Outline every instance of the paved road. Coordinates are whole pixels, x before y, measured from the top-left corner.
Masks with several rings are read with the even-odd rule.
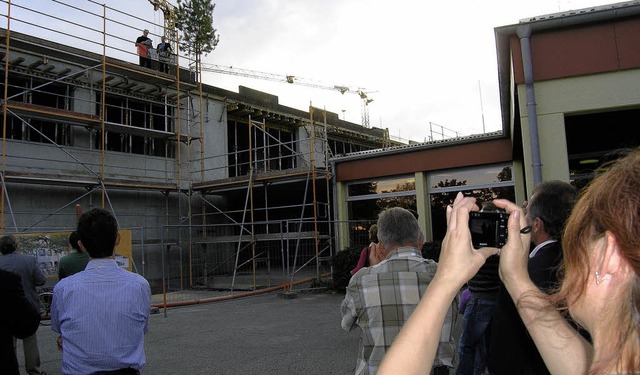
[[[360,331],[356,330],[346,333],[340,327],[340,313],[339,308],[343,295],[337,294],[314,294],[300,293],[296,299],[284,299],[273,293],[229,301],[169,309],[165,318],[162,312],[151,316],[150,331],[146,337],[147,364],[141,373],[146,375],[207,374],[353,374]],[[38,335],[43,369],[50,375],[60,375],[61,355],[55,347],[56,334],[47,326],[41,326]],[[23,367],[22,350],[19,346],[19,363]]]

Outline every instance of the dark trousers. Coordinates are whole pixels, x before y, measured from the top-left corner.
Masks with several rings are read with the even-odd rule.
[[[496,300],[491,300],[472,298],[468,303],[465,309],[463,320],[463,329],[458,348],[460,359],[456,373],[458,375],[477,375],[481,374],[485,371],[486,367],[488,339],[488,329],[496,303]]]
[[[139,56],[139,65],[144,67],[151,68],[151,61],[150,59],[145,57]]]

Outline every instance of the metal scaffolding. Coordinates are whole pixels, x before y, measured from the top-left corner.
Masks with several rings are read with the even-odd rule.
[[[310,106],[308,112],[282,110],[278,106],[257,104],[239,94],[221,93],[201,83],[201,73],[188,70],[192,59],[178,52],[169,74],[138,66],[131,35],[145,27],[165,31],[162,24],[148,26],[148,21],[91,0],[80,8],[62,0],[54,4],[67,10],[68,18],[48,15],[43,9],[48,5],[1,0],[7,29],[0,30],[4,74],[0,225],[2,233],[42,231],[58,227],[72,228],[74,223],[60,225],[69,215],[70,207],[81,203],[109,208],[126,227],[144,228],[134,245],[141,249],[133,256],[143,264],[143,275],[167,293],[191,289],[258,289],[281,284],[286,291],[298,280],[307,277],[318,278],[330,271],[329,260],[334,251],[329,159],[332,154],[389,146],[384,130],[365,129],[337,120],[329,123],[327,112]],[[52,196],[50,213],[40,208],[26,208],[29,198],[21,188]]]

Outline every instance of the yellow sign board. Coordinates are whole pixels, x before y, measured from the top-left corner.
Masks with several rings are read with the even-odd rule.
[[[60,258],[70,253],[72,249],[68,243],[68,239],[70,232],[51,232],[49,233],[41,233],[13,234],[19,246],[18,251],[25,254],[35,256],[38,265],[46,277],[57,277]],[[119,266],[130,271],[132,270],[132,235],[131,230],[120,230],[120,241],[115,250],[115,259]]]

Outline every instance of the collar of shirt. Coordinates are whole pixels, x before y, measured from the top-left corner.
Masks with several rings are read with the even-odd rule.
[[[536,246],[532,252],[530,253],[529,258],[533,258],[537,253],[540,249],[547,245],[552,243],[557,242],[557,240],[551,239],[546,241],[545,241]]]
[[[400,247],[390,252],[385,259],[386,260],[405,257],[416,256],[422,257],[420,250],[419,252],[416,248],[409,246],[405,246],[407,247]]]
[[[108,257],[110,258],[91,258],[85,269],[91,269],[107,267],[118,267],[117,263],[114,258]]]

